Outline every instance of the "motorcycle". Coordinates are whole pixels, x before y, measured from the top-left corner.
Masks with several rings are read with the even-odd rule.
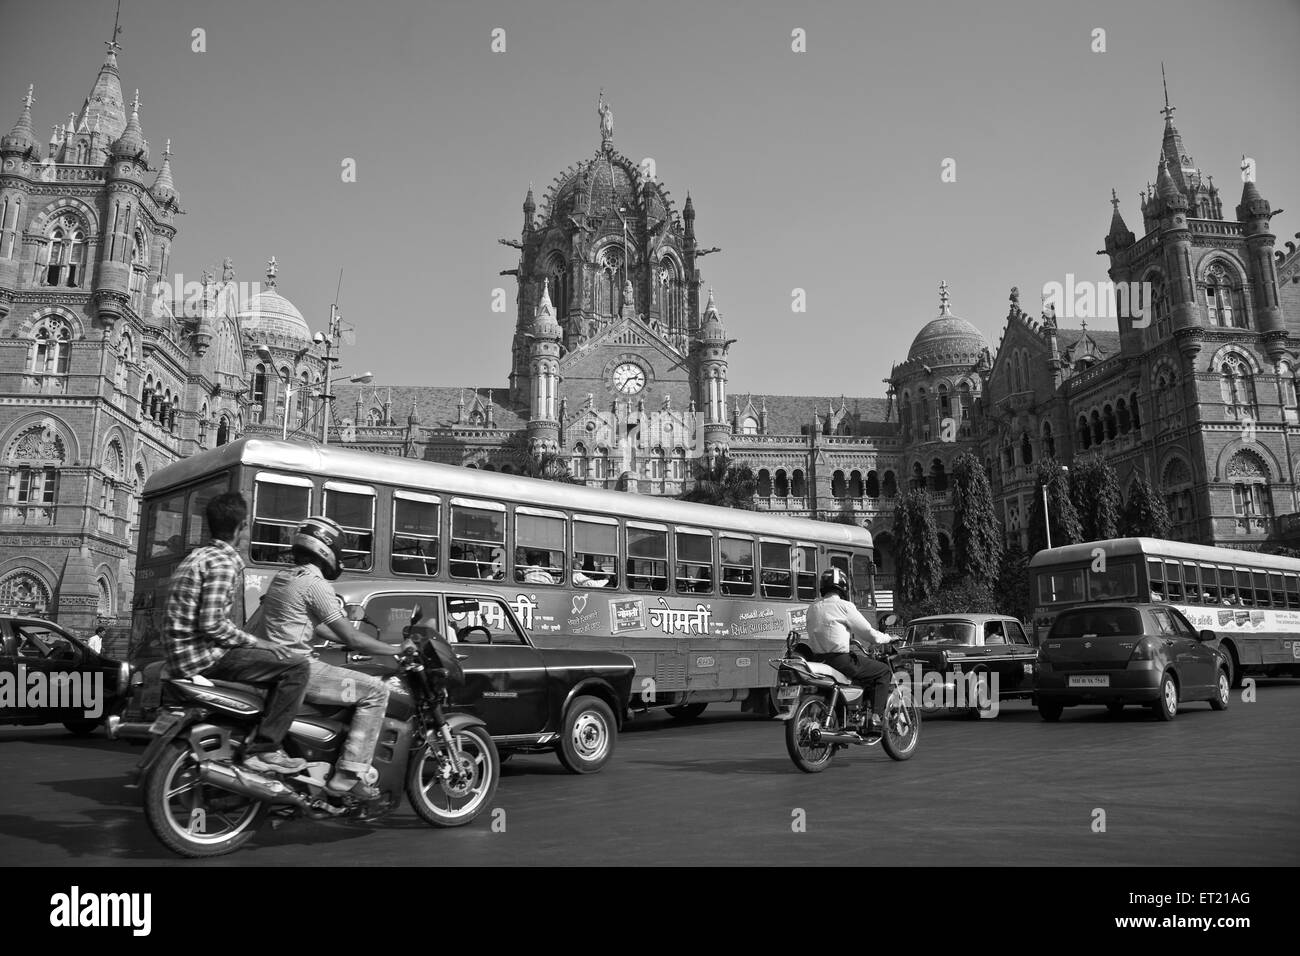
[[[368,780],[381,794],[370,802],[329,792],[325,786],[347,735],[352,708],[304,704],[284,740],[284,750],[309,762],[298,775],[259,774],[238,765],[235,754],[261,715],[263,694],[251,685],[194,677],[162,682],[161,707],[151,725],[109,728],[115,736],[140,737],[143,726],[151,740],[137,768],[136,786],[142,786],[145,815],[152,832],[167,848],[184,857],[211,857],[231,853],[245,844],[269,816],[274,826],[290,817],[372,821],[397,809],[404,791],[418,817],[435,827],[468,825],[489,804],[499,780],[501,760],[482,719],[446,711],[450,689],[464,681],[458,657],[447,642],[416,627],[422,615],[416,606],[398,656],[398,676],[390,677],[387,711]]]
[[[879,741],[890,757],[898,761],[910,760],[919,744],[920,713],[907,686],[895,682],[884,711],[883,734],[875,740],[864,735],[870,710],[865,691],[829,665],[818,662],[808,645],[800,640],[800,632],[792,631],[788,634],[785,657],[768,662],[779,671],[776,692],[777,718],[785,722],[787,750],[796,767],[809,774],[826,770],[837,751],[852,746],[866,746]],[[868,650],[854,640],[855,651],[887,662],[898,653],[891,645],[880,645]]]

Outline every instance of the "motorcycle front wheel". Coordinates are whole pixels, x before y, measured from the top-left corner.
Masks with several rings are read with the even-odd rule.
[[[883,747],[890,757],[898,761],[903,761],[911,758],[917,748],[921,726],[921,712],[913,700],[900,688],[895,688],[885,708],[884,721],[884,730],[881,742]]]
[[[789,720],[785,722],[787,750],[796,767],[807,773],[821,772],[828,767],[834,755],[835,747],[830,743],[815,744],[810,740],[812,729],[833,730],[835,721],[825,700],[817,695],[806,695],[799,702]]]
[[[490,801],[499,781],[501,763],[495,744],[484,727],[472,726],[453,734],[459,748],[460,774],[453,772],[452,758],[441,739],[435,735],[412,757],[407,770],[406,793],[413,808],[425,822],[438,827],[453,827],[467,824],[477,817]]]
[[[234,852],[252,838],[270,808],[263,802],[224,790],[203,782],[199,777],[198,764],[189,745],[178,741],[172,744],[153,766],[143,788],[145,817],[150,828],[159,841],[176,854],[191,858],[214,857]]]

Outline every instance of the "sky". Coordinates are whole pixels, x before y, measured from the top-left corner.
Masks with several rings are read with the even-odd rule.
[[[923,325],[939,313],[938,282],[948,282],[953,313],[973,322],[996,349],[1013,284],[1035,315],[1044,283],[1106,278],[1102,249],[1114,186],[1130,229],[1142,234],[1137,192],[1155,178],[1162,128],[1161,60],[1186,149],[1222,189],[1226,213],[1239,200],[1241,156],[1254,158],[1259,191],[1286,214],[1273,219],[1279,245],[1300,228],[1300,128],[1294,107],[1300,76],[1300,4],[1293,0],[938,1],[540,0],[122,0],[120,71],[127,101],[139,87],[142,125],[157,165],[167,138],[182,207],[171,267],[192,281],[230,256],[240,280],[259,281],[274,254],[279,288],[317,329],[325,325],[342,268],[340,308],[357,341],[343,352],[346,373],[373,371],[377,384],[505,386],[513,331],[516,253],[496,240],[518,238],[529,181],[540,197],[555,175],[599,149],[597,94],[602,87],[615,116],[614,146],[632,159],[651,157],[679,212],[690,190],[700,244],[723,250],[700,261],[733,345],[729,392],[883,396],[883,383]],[[0,0],[0,126],[12,125],[29,82],[36,85],[35,125],[43,140],[89,93],[112,31],[115,0]],[[491,311],[497,287],[505,289],[511,312]],[[791,312],[796,288],[805,291],[807,313]],[[947,159],[955,161],[955,181],[941,181]],[[344,182],[345,161],[355,161],[356,182]],[[493,52],[495,30],[504,31],[504,52]]]

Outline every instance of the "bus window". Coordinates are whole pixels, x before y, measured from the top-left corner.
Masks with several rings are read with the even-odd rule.
[[[343,568],[351,570],[371,570],[373,559],[376,499],[375,490],[367,486],[327,481],[324,486],[325,514],[343,528]]]
[[[1218,604],[1220,600],[1217,569],[1213,566],[1201,565],[1199,568],[1203,602],[1207,604]]]
[[[849,582],[849,600],[857,602],[856,590],[850,568],[850,560],[848,555],[840,552],[832,552],[828,554],[829,567],[838,568],[842,571]]]
[[[150,558],[180,556],[184,546],[183,529],[185,513],[185,494],[180,492],[154,502],[149,506],[148,523],[148,554]]]
[[[1255,606],[1253,584],[1250,571],[1238,568],[1236,572],[1236,579],[1237,583],[1235,603],[1242,606]]]
[[[1202,595],[1197,564],[1184,562],[1183,567],[1184,599],[1187,603],[1201,603]]]
[[[1234,568],[1219,566],[1220,600],[1221,605],[1235,605],[1239,604],[1237,593]]]
[[[1176,562],[1166,562],[1166,594],[1169,601],[1182,603],[1183,598],[1183,591],[1180,565]]]
[[[1059,603],[1076,603],[1084,600],[1084,577],[1082,569],[1073,571],[1039,572],[1037,582],[1040,605]]]
[[[268,563],[292,563],[291,540],[298,526],[311,514],[312,483],[310,478],[283,475],[259,474],[255,480],[253,511],[250,536],[250,555],[253,561]]]
[[[1164,567],[1162,562],[1158,560],[1148,560],[1148,571],[1150,594],[1150,601],[1166,601],[1166,593],[1164,581]]]
[[[396,489],[393,502],[393,531],[390,563],[392,572],[430,577],[437,574],[439,553],[440,500],[434,496]]]
[[[565,516],[560,513],[537,511],[519,506],[516,512],[515,533],[515,582],[520,583],[550,585],[562,583],[566,575]]]
[[[1286,608],[1286,597],[1283,582],[1283,575],[1278,572],[1270,572],[1268,576],[1269,578],[1272,606],[1275,608]]]
[[[1266,608],[1271,606],[1271,601],[1268,586],[1268,577],[1266,572],[1256,571],[1252,575],[1254,582],[1255,601],[1256,606]]]
[[[817,599],[817,575],[816,546],[796,545],[793,552],[793,565],[797,590],[797,600],[811,602]]]
[[[852,579],[856,582],[855,595],[856,602],[860,608],[872,607],[872,594],[873,562],[870,555],[861,553],[853,553],[852,558]]]
[[[459,505],[454,498],[451,513],[451,528],[449,570],[452,577],[478,579],[503,580],[505,576],[505,510],[503,506],[486,505],[473,507]]]
[[[721,593],[725,595],[754,595],[754,543],[752,539],[723,535],[719,539],[721,574]]]
[[[675,586],[678,593],[713,593],[712,568],[713,560],[712,537],[709,532],[679,530],[675,535],[676,557]]]
[[[789,544],[782,542],[763,541],[759,544],[761,575],[761,595],[768,598],[789,599],[792,593],[791,548]]]
[[[627,581],[630,590],[663,592],[667,590],[668,551],[666,527],[639,525],[629,522],[627,526]]]
[[[1285,573],[1285,579],[1287,606],[1290,610],[1300,608],[1300,577],[1292,573]]]
[[[207,532],[205,512],[208,502],[213,498],[228,491],[229,487],[229,478],[224,475],[219,478],[211,480],[190,491],[187,500],[187,522],[185,544],[186,553],[202,544],[211,537]]]
[[[1109,562],[1104,573],[1088,569],[1087,574],[1089,601],[1106,601],[1137,597],[1136,576],[1133,564],[1126,562]]]
[[[574,551],[571,569],[572,585],[582,587],[617,587],[617,523],[615,519],[575,516],[573,525]]]

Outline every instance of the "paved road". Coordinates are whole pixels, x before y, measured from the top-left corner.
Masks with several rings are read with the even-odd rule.
[[[0,728],[0,864],[102,866],[146,865],[445,864],[873,864],[1295,865],[1300,851],[1300,680],[1261,681],[1255,703],[1242,703],[1238,691],[1228,712],[1214,714],[1206,704],[1187,704],[1174,722],[1162,725],[1138,709],[1112,720],[1099,708],[1068,710],[1061,724],[1046,725],[1026,703],[1007,703],[997,720],[961,720],[942,716],[926,721],[919,751],[910,762],[895,763],[876,747],[842,752],[827,773],[809,776],[796,771],[785,753],[781,725],[716,706],[695,723],[679,725],[660,713],[638,718],[621,737],[614,761],[600,775],[568,776],[552,756],[519,756],[508,763],[495,802],[499,833],[486,816],[465,829],[433,831],[405,810],[372,827],[296,821],[262,835],[234,856],[201,863],[179,861],[156,844],[143,821],[138,794],[121,786],[139,751],[126,743],[71,738],[59,728]],[[1092,832],[1096,809],[1105,810],[1105,833]]]

